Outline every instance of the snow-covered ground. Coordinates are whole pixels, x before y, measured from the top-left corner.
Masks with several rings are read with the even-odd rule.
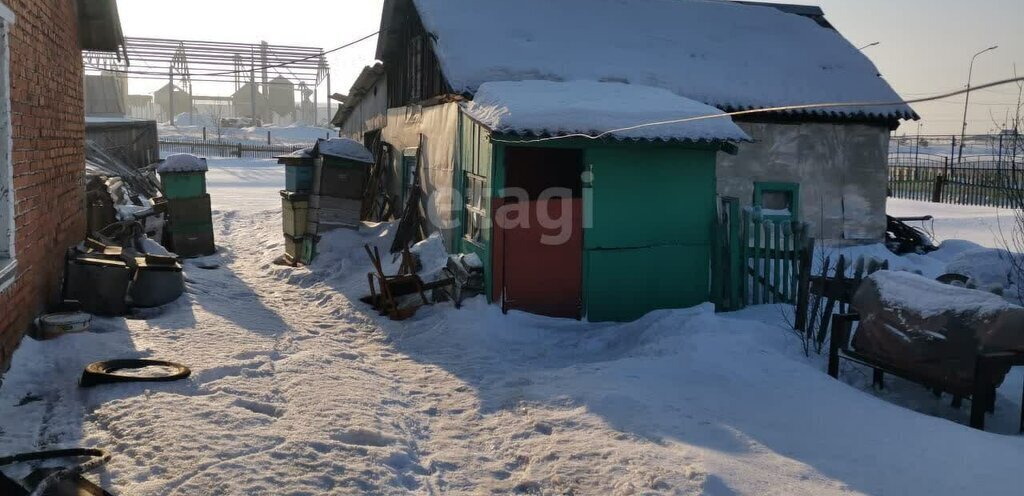
[[[161,139],[178,139],[183,138],[202,139],[204,126],[206,130],[206,136],[208,140],[220,140],[227,143],[260,144],[267,144],[267,136],[270,135],[270,144],[275,145],[290,146],[294,145],[311,146],[319,139],[329,138],[337,135],[337,131],[332,129],[302,125],[282,126],[270,126],[242,128],[221,128],[219,137],[216,125],[211,122],[205,124],[172,126],[167,123],[158,124],[158,133]]]
[[[44,342],[24,341],[0,391],[0,453],[79,445],[106,447],[115,455],[96,479],[117,494],[510,494],[894,494],[1017,494],[1024,485],[1024,438],[1011,433],[1023,384],[1015,374],[1000,391],[996,416],[989,421],[994,432],[978,432],[963,425],[966,409],[957,412],[918,387],[894,381],[885,393],[871,393],[860,371],[844,370],[845,384],[827,377],[821,357],[805,358],[797,340],[785,329],[783,307],[756,307],[734,314],[716,314],[708,307],[656,312],[630,324],[595,324],[502,312],[477,298],[458,311],[450,305],[429,306],[402,324],[383,320],[361,304],[369,265],[361,244],[388,245],[388,226],[326,235],[320,259],[309,268],[280,267],[271,263],[282,251],[279,198],[281,169],[228,160],[210,160],[210,190],[215,202],[219,255],[186,263],[188,295],[145,319],[99,319],[91,332]],[[174,384],[76,387],[83,365],[98,359],[146,356],[180,361],[193,367],[193,377]],[[943,217],[935,224],[938,237],[991,217],[980,211],[960,219]],[[948,215],[929,204],[893,202],[894,210]]]

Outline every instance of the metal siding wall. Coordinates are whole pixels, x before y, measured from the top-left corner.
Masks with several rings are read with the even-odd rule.
[[[401,153],[406,148],[419,146],[421,133],[425,136],[423,155],[422,183],[425,196],[424,206],[432,230],[441,232],[446,245],[451,250],[454,227],[452,188],[457,184],[453,182],[457,149],[459,108],[457,104],[451,103],[423,108],[414,116],[407,114],[407,107],[388,109],[387,124],[382,131],[382,139],[396,148],[396,159],[392,165],[391,178],[401,178]],[[392,181],[392,194],[400,198],[401,180]]]
[[[586,159],[594,174],[592,186],[593,204],[590,225],[585,232],[585,301],[588,319],[592,321],[626,321],[635,319],[655,309],[688,307],[707,301],[710,240],[714,212],[716,152],[675,147],[636,147],[588,148]]]

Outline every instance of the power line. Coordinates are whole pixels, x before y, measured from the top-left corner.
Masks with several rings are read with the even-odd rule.
[[[594,140],[601,139],[612,134],[651,127],[731,117],[757,114],[829,108],[900,106],[939,100],[967,93],[969,91],[981,90],[1005,85],[1024,82],[1024,77],[1017,77],[984,84],[968,89],[964,89],[924,98],[893,102],[848,102],[807,104],[772,107],[706,115],[640,124],[632,126],[605,131],[596,135],[591,135],[584,133],[577,133],[539,138],[528,140],[492,140],[503,143],[526,144],[574,138],[582,138]]]

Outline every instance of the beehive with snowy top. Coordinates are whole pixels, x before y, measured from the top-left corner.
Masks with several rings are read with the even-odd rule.
[[[206,184],[205,177],[208,167],[206,159],[189,154],[175,154],[168,157],[158,166],[157,170],[160,176],[162,188],[165,196],[170,199],[196,198],[206,194]]]

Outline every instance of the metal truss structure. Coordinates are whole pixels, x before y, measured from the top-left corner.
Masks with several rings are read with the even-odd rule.
[[[192,86],[194,82],[205,82],[230,84],[236,93],[247,84],[252,84],[251,116],[257,116],[257,90],[266,98],[273,85],[290,85],[297,94],[300,102],[312,94],[315,121],[318,108],[318,87],[326,82],[326,95],[330,95],[330,71],[323,48],[276,45],[261,42],[256,44],[244,43],[126,37],[124,48],[125,55],[87,50],[81,53],[86,71],[108,73],[132,79],[167,80],[172,88],[178,87],[192,98]],[[174,97],[169,97],[170,115],[174,115]],[[275,83],[278,78],[288,79],[288,83]]]

